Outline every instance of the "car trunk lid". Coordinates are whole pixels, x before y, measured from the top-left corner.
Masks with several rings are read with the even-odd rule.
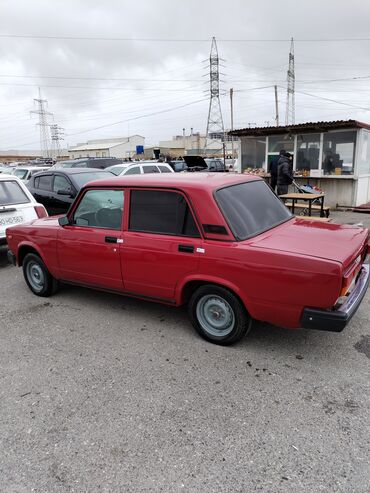
[[[303,220],[298,218],[287,222],[249,241],[254,247],[272,250],[277,250],[340,262],[345,270],[361,253],[362,255],[367,248],[369,233],[367,229],[350,225],[345,225]]]

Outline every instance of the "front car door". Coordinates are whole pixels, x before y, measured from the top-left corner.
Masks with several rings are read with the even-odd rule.
[[[138,295],[165,300],[172,302],[175,298],[176,285],[188,276],[197,272],[199,260],[199,250],[202,246],[202,240],[194,217],[185,196],[178,191],[141,189],[130,191],[130,207],[127,227],[124,232],[121,258],[123,278],[126,291]]]
[[[87,190],[71,212],[69,225],[60,228],[58,232],[57,253],[61,276],[61,279],[87,285],[117,290],[123,290],[119,248],[122,241],[122,222],[124,203],[124,191],[120,189],[91,189]]]
[[[53,211],[53,214],[65,214],[68,210],[71,204],[76,193],[72,184],[68,178],[64,176],[59,174],[55,174],[52,186],[52,190],[50,207]]]

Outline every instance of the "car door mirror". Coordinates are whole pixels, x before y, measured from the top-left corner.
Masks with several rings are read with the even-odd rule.
[[[64,196],[68,196],[72,197],[73,193],[71,190],[63,189],[59,189],[61,190],[57,190],[57,194],[60,195]]]
[[[63,216],[59,218],[58,217],[58,222],[60,226],[64,227],[65,226],[70,225],[70,221],[68,217],[67,216]]]

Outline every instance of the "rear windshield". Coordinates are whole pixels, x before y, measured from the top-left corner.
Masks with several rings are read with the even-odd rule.
[[[263,180],[258,180],[235,185],[218,190],[215,195],[216,200],[226,219],[230,228],[235,236],[239,240],[244,240],[270,229],[293,217],[289,211],[277,197]]]
[[[0,181],[0,206],[30,203],[30,200],[16,181]]]
[[[72,175],[74,180],[78,186],[80,188],[90,181],[96,181],[94,180],[113,178],[112,173],[103,171],[102,172],[96,171],[98,172],[79,173]]]

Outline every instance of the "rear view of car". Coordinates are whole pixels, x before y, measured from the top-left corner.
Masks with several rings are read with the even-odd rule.
[[[44,207],[36,201],[21,181],[16,176],[1,174],[0,177],[0,244],[6,244],[6,229],[10,226],[21,224],[35,219],[48,216]]]

